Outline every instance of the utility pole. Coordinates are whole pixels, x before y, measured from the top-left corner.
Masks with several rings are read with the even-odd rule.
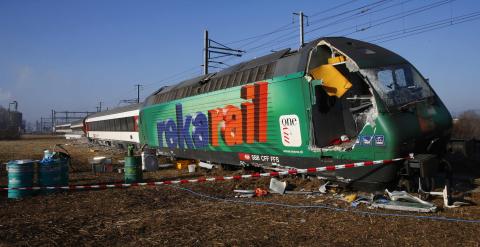
[[[204,65],[203,63],[204,71],[204,75],[207,75],[208,73],[209,63],[208,65],[209,55],[209,43],[208,30],[205,30],[204,35]]]
[[[211,67],[210,63],[225,65],[225,63],[218,61],[214,61],[216,59],[228,56],[234,56],[241,57],[245,51],[234,49],[213,40],[209,38],[208,31],[209,30],[205,30],[204,39],[205,37],[204,44],[204,65],[203,63],[204,70],[204,74],[207,75],[209,67],[221,69],[220,67],[212,66]]]
[[[137,98],[136,103],[140,103],[140,87],[143,85],[139,84],[134,85],[136,86],[137,90]]]
[[[52,134],[54,133],[55,119],[55,110],[52,109],[52,115],[51,120],[52,118],[52,123],[51,128]]]
[[[304,19],[306,16],[307,20],[307,26],[308,24],[308,16],[306,15],[301,11],[297,13],[293,13],[294,15],[298,15],[299,17],[299,21],[300,39],[300,48],[304,46]]]
[[[102,101],[100,101],[99,104],[100,105],[95,108],[97,108],[97,112],[101,112],[102,110]]]

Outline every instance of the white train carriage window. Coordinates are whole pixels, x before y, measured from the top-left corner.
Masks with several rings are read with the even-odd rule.
[[[134,131],[135,127],[134,128],[135,122],[134,117],[128,117],[127,120],[127,125],[128,131]]]

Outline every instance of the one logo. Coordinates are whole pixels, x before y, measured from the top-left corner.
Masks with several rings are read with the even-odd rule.
[[[282,115],[279,119],[282,144],[285,146],[293,147],[297,147],[301,146],[302,142],[301,138],[300,123],[299,119],[297,115]]]

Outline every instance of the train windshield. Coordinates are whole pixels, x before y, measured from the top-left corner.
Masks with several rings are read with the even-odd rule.
[[[400,65],[369,69],[362,69],[361,73],[365,75],[384,102],[390,107],[401,106],[411,102],[418,101],[433,96],[433,92],[427,84],[425,80],[411,65],[406,64],[404,65]]]

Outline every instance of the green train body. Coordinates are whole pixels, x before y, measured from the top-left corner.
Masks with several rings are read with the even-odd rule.
[[[428,153],[441,152],[450,134],[452,120],[449,112],[427,82],[408,61],[392,52],[378,46],[352,39],[340,37],[318,39],[293,52],[285,50],[231,67],[223,71],[191,79],[174,86],[161,89],[148,97],[140,112],[140,142],[171,156],[236,165],[246,164],[287,166],[297,168],[317,167],[356,161],[382,160],[404,157],[411,153]],[[348,169],[325,175],[357,182],[373,184],[387,184],[397,179],[402,163],[389,165]],[[317,67],[325,65],[342,75],[333,79],[314,77]],[[350,85],[330,88],[327,82],[337,83],[336,78],[344,78]]]

